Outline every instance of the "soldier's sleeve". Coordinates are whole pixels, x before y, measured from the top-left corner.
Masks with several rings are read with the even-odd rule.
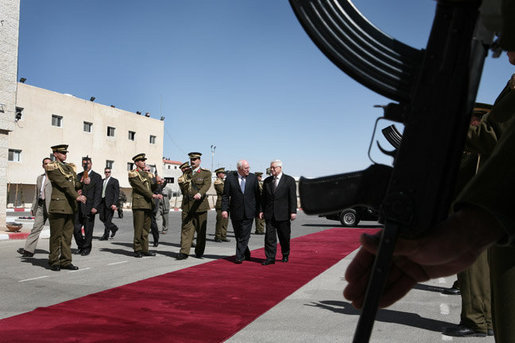
[[[46,169],[49,180],[58,187],[63,190],[64,193],[74,199],[80,196],[79,195],[76,190],[75,184],[69,181],[61,171],[56,161],[51,163],[47,164]]]
[[[128,176],[129,182],[132,188],[149,200],[153,200],[153,193],[145,186],[143,182],[139,176],[138,171],[129,171],[129,175]]]
[[[478,153],[482,155],[490,155],[492,151],[495,147],[497,143],[498,139],[498,131],[497,124],[490,119],[490,113],[484,115],[478,126],[469,126],[466,139],[465,147],[465,151],[474,153]]]
[[[214,183],[214,187],[217,194],[218,195],[222,195],[223,193],[224,184],[222,180],[218,178],[217,178]]]

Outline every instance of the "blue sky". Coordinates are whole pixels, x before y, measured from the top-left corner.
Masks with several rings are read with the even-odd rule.
[[[28,84],[87,99],[94,95],[97,102],[130,111],[150,112],[155,119],[165,115],[164,156],[173,160],[185,161],[189,151],[202,151],[204,167],[211,168],[211,145],[216,145],[213,166],[233,169],[238,159],[247,159],[253,171],[264,171],[272,159],[283,159],[285,173],[297,176],[319,176],[362,169],[370,164],[367,153],[374,122],[383,112],[372,105],[392,102],[367,89],[342,72],[320,52],[301,27],[287,0],[95,0],[81,1],[59,0],[21,0],[19,52],[19,77],[26,77]],[[416,48],[425,48],[436,4],[433,0],[355,0],[354,4],[371,22],[391,36]],[[488,58],[477,101],[492,103],[514,70],[503,55],[500,59]],[[386,162],[379,154],[375,153],[378,160]]]

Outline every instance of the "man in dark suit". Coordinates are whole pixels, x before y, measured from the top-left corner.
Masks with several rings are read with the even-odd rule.
[[[87,156],[82,158],[82,164],[84,171],[78,174],[77,177],[83,184],[82,193],[87,199],[85,203],[79,204],[79,210],[77,211],[74,226],[74,236],[78,249],[75,253],[84,256],[89,255],[92,245],[92,240],[95,217],[100,208],[102,187],[102,179],[100,175],[92,170],[92,162],[90,157]],[[84,229],[84,234],[82,231],[82,226]]]
[[[281,246],[282,258],[282,262],[288,262],[290,250],[291,221],[296,219],[297,204],[296,185],[294,178],[290,176],[282,173],[282,163],[279,159],[271,162],[270,169],[272,175],[265,179],[263,186],[262,203],[263,213],[260,213],[260,217],[265,219],[266,224],[265,245],[265,250],[266,260],[261,264],[266,265],[275,263],[277,240],[278,235]]]
[[[230,215],[236,239],[236,258],[235,263],[241,264],[244,259],[250,260],[250,251],[247,247],[251,232],[253,220],[260,211],[260,195],[258,182],[256,176],[250,172],[249,164],[246,160],[242,160],[237,163],[237,172],[229,173],[226,178],[222,198],[222,217],[226,218]]]
[[[111,238],[115,236],[116,232],[118,231],[118,227],[112,222],[113,214],[117,209],[117,205],[119,198],[120,191],[119,186],[119,181],[115,178],[111,176],[112,170],[106,167],[104,170],[105,177],[102,181],[102,190],[101,195],[102,199],[101,204],[100,220],[104,223],[104,233],[100,240],[108,240],[110,232],[111,234]]]

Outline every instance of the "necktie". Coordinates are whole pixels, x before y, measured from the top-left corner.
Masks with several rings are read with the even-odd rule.
[[[107,182],[108,182],[108,178],[107,177],[104,181],[103,185],[102,194],[102,198],[105,198],[105,194]]]
[[[274,177],[274,188],[273,186],[274,193],[278,185],[278,178],[276,177]]]
[[[246,180],[243,176],[241,179],[241,185],[240,183],[242,193],[244,193]]]
[[[46,175],[44,175],[42,181],[42,183],[40,191],[40,199],[45,200],[44,188],[46,179]]]

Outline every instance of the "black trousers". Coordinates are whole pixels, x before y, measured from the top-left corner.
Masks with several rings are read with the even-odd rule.
[[[250,251],[248,248],[248,244],[250,237],[254,218],[249,219],[237,220],[231,220],[235,235],[236,239],[236,259],[241,260],[245,258],[250,259]]]
[[[100,215],[100,219],[104,224],[104,232],[103,237],[108,239],[110,232],[114,232],[118,230],[118,228],[113,222],[112,224],[112,219],[114,214],[114,210],[113,210],[109,207],[106,206],[105,201],[103,198],[101,204],[100,209],[101,207]]]
[[[159,230],[157,225],[156,214],[157,213],[153,212],[151,214],[151,233],[153,237],[153,243],[158,243],[159,241]]]
[[[88,252],[91,251],[92,245],[92,241],[94,225],[96,214],[90,213],[86,215],[79,210],[75,215],[74,232],[74,237],[77,245],[80,250],[83,250]],[[84,236],[82,233],[82,227],[84,227]]]
[[[288,257],[290,253],[291,220],[278,221],[273,218],[270,220],[266,220],[265,247],[265,253],[267,260],[275,260],[276,253],[277,247],[277,237],[279,237],[279,241],[281,245],[281,251],[283,257]]]

